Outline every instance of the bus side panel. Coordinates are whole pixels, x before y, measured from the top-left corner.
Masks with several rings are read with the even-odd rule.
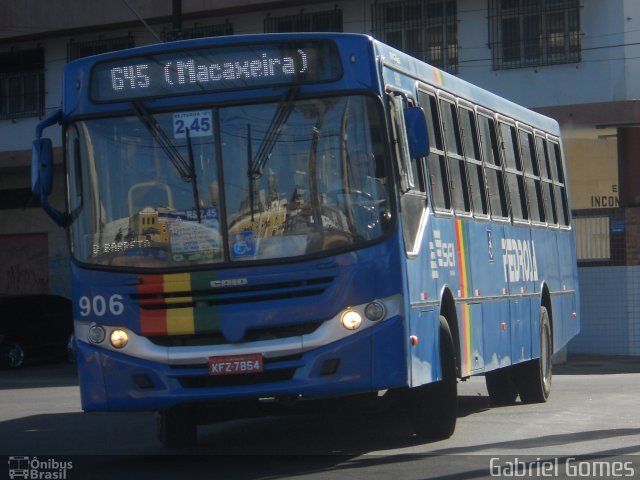
[[[531,231],[528,227],[517,227],[505,228],[505,237],[501,242],[502,255],[504,270],[504,274],[508,279],[509,284],[511,324],[511,345],[512,363],[518,363],[531,358],[533,332],[531,311],[532,304],[539,304],[539,295],[534,295],[536,291],[536,284],[539,277],[535,252],[535,241],[532,242]]]
[[[483,336],[484,322],[482,302],[480,297],[486,293],[482,292],[494,282],[490,282],[487,274],[496,273],[491,267],[486,231],[486,224],[480,224],[470,220],[456,219],[456,254],[457,259],[456,268],[460,282],[460,286],[457,296],[461,298],[457,308],[458,316],[461,326],[460,332],[461,340],[461,376],[468,376],[477,371],[481,371],[484,366],[484,343]]]
[[[485,333],[484,338],[484,370],[488,371],[511,365],[511,342],[509,324],[509,301],[505,299],[486,302],[482,304]]]
[[[438,378],[439,366],[439,361],[436,343],[438,331],[439,310],[435,305],[439,299],[439,293],[437,279],[438,273],[436,255],[436,249],[433,238],[433,233],[430,227],[433,217],[431,217],[422,237],[422,241],[416,255],[406,258],[408,321],[408,331],[407,340],[411,335],[417,339],[417,344],[410,347],[409,354],[409,378],[410,386],[415,387],[434,381]]]
[[[473,314],[474,328],[475,332],[476,315],[475,311],[479,311],[481,323],[477,341],[481,344],[482,358],[477,366],[487,371],[510,364],[511,359],[509,303],[506,297],[508,290],[508,284],[504,272],[501,249],[501,244],[504,237],[504,226],[500,224],[481,223],[469,221],[468,224],[470,253],[469,258],[472,294],[483,300],[480,308],[475,308]]]
[[[410,323],[411,335],[417,339],[417,344],[411,346],[411,366],[411,388],[435,381],[440,378],[440,369],[438,351],[437,347],[438,331],[437,327],[439,316],[435,309],[419,308],[414,308],[411,312],[411,319]]]
[[[560,269],[561,285],[560,289],[564,293],[561,297],[561,317],[557,317],[561,322],[556,321],[558,334],[562,334],[562,338],[554,337],[554,351],[558,351],[567,344],[569,340],[579,332],[579,324],[576,306],[577,304],[577,295],[571,292],[578,292],[578,284],[575,257],[575,250],[572,232],[562,230],[557,233],[558,239],[558,253],[560,259],[573,259],[573,262],[566,261],[561,263]],[[576,317],[572,317],[575,311]]]
[[[560,262],[554,253],[558,251],[558,231],[552,229],[534,228],[531,235],[538,275],[538,279],[535,283],[538,293],[543,285],[547,286],[551,295],[551,310],[548,314],[552,325],[555,346],[561,341],[562,331],[562,306],[561,299],[556,293],[561,291],[562,286],[560,272]],[[532,358],[538,358],[540,354],[540,341],[539,310],[543,299],[539,298],[537,304],[532,303],[531,307],[532,321],[531,329],[532,343]]]

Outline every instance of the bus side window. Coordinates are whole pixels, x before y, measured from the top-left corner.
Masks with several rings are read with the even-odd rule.
[[[474,213],[484,216],[488,215],[488,207],[486,195],[479,141],[476,126],[475,115],[473,111],[467,108],[460,108],[459,112],[463,143],[463,147],[466,159],[472,205]]]
[[[517,139],[515,126],[500,122],[500,132],[501,136],[508,193],[510,201],[512,215],[514,220],[527,220],[528,216],[524,186],[523,172],[517,145]]]
[[[551,170],[554,186],[554,194],[558,215],[558,224],[565,226],[569,225],[569,221],[566,190],[564,180],[564,174],[562,166],[562,158],[559,144],[549,140],[549,153]]]
[[[457,113],[456,104],[440,98],[440,106],[443,124],[447,160],[451,182],[451,194],[454,211],[458,212],[467,213],[471,211],[464,159],[462,152],[462,145]]]
[[[532,133],[521,130],[519,131],[520,150],[524,168],[525,188],[526,193],[530,219],[536,222],[542,222],[545,220],[544,213],[544,208],[542,200],[542,192],[540,182],[540,176],[536,160]]]
[[[427,174],[431,191],[432,203],[434,210],[447,211],[451,210],[451,204],[448,183],[449,185],[444,152],[442,134],[441,130],[436,99],[434,95],[420,91],[418,95],[419,102],[425,113],[429,137],[430,153],[427,159]]]
[[[553,190],[553,181],[550,174],[549,163],[549,158],[546,140],[542,137],[536,135],[535,140],[536,150],[540,172],[543,193],[545,212],[545,217],[549,225],[557,225],[558,222]]]
[[[502,167],[499,154],[496,130],[494,119],[483,115],[478,115],[478,121],[480,136],[481,151],[483,155],[485,176],[487,183],[487,190],[492,216],[500,218],[507,218],[508,216],[506,197],[503,180]]]

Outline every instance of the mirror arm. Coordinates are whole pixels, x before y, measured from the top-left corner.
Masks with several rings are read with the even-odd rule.
[[[59,109],[47,117],[36,126],[36,138],[39,139],[42,137],[42,133],[44,129],[50,126],[61,122],[62,118],[62,110]]]
[[[47,195],[41,194],[40,197],[40,203],[42,208],[57,225],[65,229],[68,224],[69,215],[60,211],[49,204]]]

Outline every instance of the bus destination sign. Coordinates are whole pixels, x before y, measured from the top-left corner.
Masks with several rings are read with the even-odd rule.
[[[342,67],[335,45],[328,41],[298,42],[234,46],[196,49],[146,55],[97,63],[92,70],[90,91],[92,100],[99,102],[114,102],[141,98],[213,92],[217,91],[338,80],[342,75]]]

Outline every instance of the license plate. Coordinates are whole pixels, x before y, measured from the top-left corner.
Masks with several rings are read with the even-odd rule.
[[[209,358],[209,374],[213,376],[259,373],[263,371],[263,358],[261,354],[248,354],[244,355],[217,356]]]

